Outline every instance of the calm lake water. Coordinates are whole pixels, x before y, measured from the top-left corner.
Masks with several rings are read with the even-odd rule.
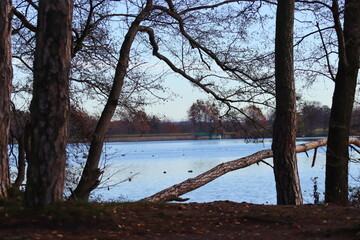
[[[103,179],[111,177],[106,184],[113,184],[135,174],[132,179],[115,186],[107,187],[94,191],[93,196],[101,196],[101,200],[116,200],[135,201],[147,197],[173,185],[200,174],[221,163],[243,157],[264,149],[270,149],[271,141],[265,139],[265,143],[246,143],[241,139],[235,140],[207,140],[185,141],[145,142],[132,142],[106,143],[104,157],[108,165],[107,173]],[[221,200],[228,200],[238,202],[246,202],[260,204],[276,204],[276,198],[275,185],[272,168],[262,163],[228,173],[204,186],[182,196],[184,198],[190,198],[189,202],[207,202]],[[313,203],[313,183],[312,178],[318,177],[318,190],[321,194],[319,199],[323,199],[325,172],[325,148],[320,148],[318,152],[315,166],[311,168],[313,151],[308,151],[309,157],[304,153],[298,154],[299,171],[304,199],[304,203]],[[360,176],[360,169],[359,164],[351,163],[349,181],[352,186],[360,184],[352,178]],[[360,158],[353,151],[353,157]],[[272,158],[267,160],[272,165]]]

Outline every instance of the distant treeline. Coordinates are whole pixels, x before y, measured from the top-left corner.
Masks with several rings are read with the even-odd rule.
[[[147,134],[153,134],[166,135],[173,134],[177,135],[186,134],[202,134],[202,133],[227,135],[227,137],[238,138],[260,138],[272,136],[272,128],[274,117],[274,113],[263,114],[261,110],[254,106],[250,106],[243,109],[248,117],[231,114],[220,117],[218,112],[211,103],[199,101],[192,106],[192,111],[189,110],[189,120],[174,122],[167,120],[163,120],[155,116],[149,115],[142,111],[137,111],[122,117],[120,119],[111,122],[108,130],[107,135],[127,135],[135,134],[139,136]],[[299,137],[306,136],[327,136],[330,107],[324,106],[317,102],[306,102],[300,105],[298,113],[297,126],[297,133]],[[82,111],[72,107],[68,127],[68,135],[71,142],[89,141],[91,137],[96,124],[96,118]],[[11,131],[15,138],[25,126],[28,119],[28,113],[19,111],[15,111]],[[360,107],[355,107],[353,111],[351,130],[350,135],[360,135]],[[193,109],[200,106],[202,109]],[[205,109],[204,105],[208,106]]]
[[[230,133],[235,138],[252,138],[271,137],[272,133],[272,126],[274,118],[273,114],[264,115],[260,109],[252,106],[245,109],[247,113],[251,118],[242,117],[226,116],[221,118],[217,116],[208,117],[204,117],[196,119],[192,118],[189,110],[189,121],[174,122],[161,120],[155,116],[149,116],[144,112],[139,112],[132,117],[111,122],[108,133],[108,135],[130,134],[167,134],[207,132],[215,134]],[[298,113],[297,126],[297,130],[298,136],[326,136],[328,129],[328,123],[330,115],[330,108],[317,102],[307,102],[302,104]],[[360,108],[356,107],[353,112],[351,131],[352,136],[360,134]]]

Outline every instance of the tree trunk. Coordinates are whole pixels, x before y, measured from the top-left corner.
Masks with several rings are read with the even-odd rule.
[[[10,183],[9,170],[8,144],[10,124],[10,99],[13,73],[12,68],[11,39],[11,33],[12,29],[11,20],[12,16],[11,12],[12,7],[11,0],[2,0],[0,3],[0,136],[1,134],[0,141],[0,199],[8,198],[8,191]]]
[[[88,200],[90,193],[100,184],[99,178],[103,172],[99,168],[99,163],[102,151],[104,141],[108,127],[116,109],[121,92],[129,62],[129,56],[132,44],[138,32],[140,24],[150,12],[152,5],[151,6],[152,1],[148,0],[146,6],[139,14],[132,23],[126,35],[122,45],[113,83],[108,100],[103,110],[100,118],[97,124],[91,143],[88,156],[85,167],[78,185],[70,197],[70,199],[75,199]]]
[[[339,57],[338,70],[335,81],[335,85],[329,125],[328,144],[326,155],[326,170],[325,193],[325,201],[329,203],[333,203],[341,205],[348,205],[348,164],[349,156],[347,142],[349,135],[349,131],[352,111],[357,80],[359,64],[360,42],[360,1],[356,0],[345,0],[344,29],[342,32],[339,16],[338,2],[335,0],[333,2],[333,13],[339,48]]]
[[[194,190],[231,171],[237,170],[251,165],[260,162],[265,159],[273,157],[273,151],[269,149],[260,151],[246,157],[231,161],[223,163],[201,174],[196,177],[192,178],[161,191],[142,200],[154,202],[159,201],[163,202],[172,201],[178,199],[182,195]],[[295,149],[296,153],[304,152],[323,146],[327,144],[327,138],[298,145]],[[349,144],[353,144],[360,147],[360,139],[356,138],[350,138],[348,141]]]
[[[21,185],[23,182],[25,178],[25,171],[26,163],[25,165],[26,159],[26,152],[25,148],[26,148],[25,144],[26,144],[25,132],[19,136],[17,140],[18,142],[18,170],[17,177],[13,184],[12,184],[10,192],[12,192],[14,193],[19,190]]]
[[[276,92],[276,113],[273,130],[273,139],[272,148],[274,155],[274,172],[276,184],[277,196],[277,203],[282,205],[287,204],[293,204],[297,205],[302,204],[302,196],[297,166],[297,161],[295,152],[296,136],[296,105],[293,60],[293,35],[294,13],[294,0],[278,0],[276,20],[275,55],[275,70]]]
[[[34,64],[34,74],[33,97],[30,108],[31,116],[31,150],[28,167],[25,199],[27,206],[46,205],[62,201],[63,197],[63,193],[66,155],[66,134],[69,106],[69,77],[72,40],[71,31],[73,0],[39,0],[39,7]]]

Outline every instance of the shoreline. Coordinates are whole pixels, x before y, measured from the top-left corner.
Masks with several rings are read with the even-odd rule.
[[[107,136],[105,139],[106,142],[135,142],[156,141],[171,141],[190,140],[207,140],[216,139],[209,136],[197,136],[194,134],[171,135],[144,135],[134,134],[136,135],[122,136]],[[217,139],[231,139],[231,135],[224,135]]]
[[[240,138],[234,137],[234,135],[230,133],[225,133],[220,136],[198,135],[191,133],[186,133],[184,134],[174,134],[176,135],[168,134],[161,135],[157,134],[146,134],[140,135],[142,134],[116,135],[110,135],[106,136],[105,141],[108,142],[135,142],[158,141],[170,141],[193,140],[210,140],[231,139],[243,139],[247,142],[260,143],[266,141],[265,139],[271,139],[271,137],[265,138],[250,138],[248,139],[244,138]],[[298,141],[302,141],[317,140],[327,138],[327,136],[318,136],[308,137],[300,136],[295,139]]]

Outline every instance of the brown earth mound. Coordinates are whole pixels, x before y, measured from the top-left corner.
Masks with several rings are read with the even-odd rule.
[[[38,209],[14,208],[0,205],[0,239],[8,240],[13,239],[185,239],[245,239],[249,240],[256,239],[340,239],[360,239],[360,207],[344,207],[325,205],[284,206],[258,205],[221,201],[222,202],[178,204],[129,203],[115,203],[67,204]]]

